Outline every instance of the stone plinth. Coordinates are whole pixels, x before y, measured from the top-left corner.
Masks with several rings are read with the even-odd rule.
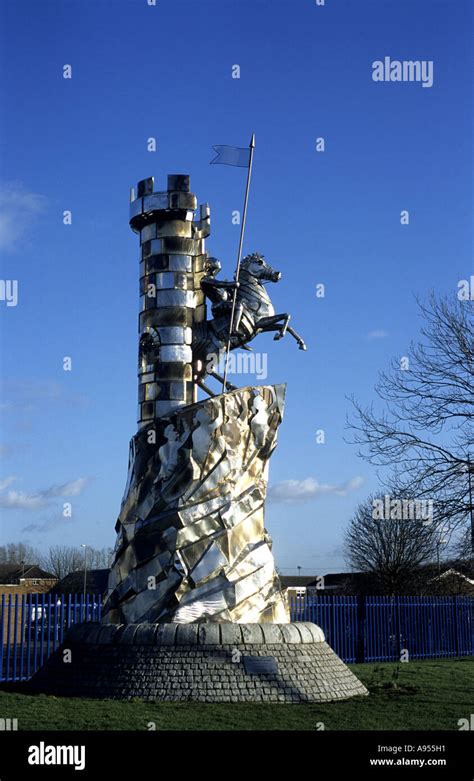
[[[31,690],[57,695],[121,699],[140,698],[144,700],[218,702],[322,702],[346,699],[358,695],[367,695],[367,690],[325,642],[322,630],[314,624],[301,622],[290,624],[220,624],[216,623],[103,625],[89,623],[77,625],[70,630],[63,645],[32,678],[28,685]],[[64,648],[72,650],[70,663],[64,663]]]

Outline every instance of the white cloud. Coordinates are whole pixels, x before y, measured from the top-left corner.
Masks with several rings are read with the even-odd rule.
[[[30,493],[21,491],[10,490],[4,493],[0,493],[0,507],[8,509],[38,510],[50,506],[52,502],[55,498],[77,496],[81,493],[87,482],[87,478],[80,478],[60,485],[53,485],[48,488]],[[0,492],[4,492],[7,487],[17,478],[10,477],[0,482]]]
[[[389,333],[386,331],[382,329],[377,329],[379,330],[373,330],[371,331],[367,334],[367,338],[370,340],[383,339],[388,337]]]
[[[79,478],[77,479],[58,486],[54,486],[47,490],[51,496],[75,496],[80,495],[87,482],[87,478]]]
[[[29,524],[22,528],[22,532],[27,533],[43,534],[51,530],[56,529],[62,524],[64,524],[65,520],[64,516],[62,514],[56,514],[49,517],[39,523],[34,522],[34,523]]]
[[[7,487],[13,482],[16,480],[16,476],[10,476],[2,480],[0,480],[0,491],[2,491]]]
[[[21,509],[32,510],[41,509],[48,505],[48,501],[42,497],[41,493],[35,494],[29,494],[12,490],[4,494],[0,495],[0,507],[12,509]]]
[[[272,502],[304,502],[321,496],[330,494],[344,496],[350,491],[358,489],[365,482],[362,477],[357,476],[339,485],[319,483],[316,479],[311,477],[301,480],[286,480],[271,486],[268,491],[268,500]]]
[[[48,201],[44,195],[28,191],[22,182],[14,181],[0,185],[0,249],[14,251],[20,248],[19,244],[24,240],[31,228],[33,223],[46,209]]]

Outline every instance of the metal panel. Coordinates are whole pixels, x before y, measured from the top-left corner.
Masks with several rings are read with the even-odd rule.
[[[168,270],[168,255],[164,254],[159,254],[157,255],[153,255],[147,258],[145,262],[146,266],[146,273],[160,272],[161,271]]]
[[[137,198],[137,199],[133,201],[130,205],[130,219],[131,219],[142,213],[143,199],[141,198]]]
[[[190,576],[195,584],[196,584],[209,577],[213,573],[222,568],[227,564],[226,558],[215,544],[216,543],[212,543],[192,571]]]
[[[157,399],[160,393],[160,388],[159,383],[154,382],[152,383],[145,383],[145,401],[153,401]]]
[[[168,191],[180,191],[190,193],[190,176],[181,174],[169,174],[167,178],[167,187]]]
[[[173,236],[191,238],[192,234],[192,223],[182,220],[168,220],[157,227],[157,232],[156,234],[158,238],[165,237],[175,237]]]
[[[162,253],[163,251],[163,240],[159,238],[151,240],[150,245],[150,251],[146,254],[151,255],[158,255]]]
[[[186,402],[177,400],[162,400],[155,402],[155,414],[159,417],[164,416],[171,413],[179,407],[185,406]]]
[[[182,401],[186,401],[186,382],[182,381],[171,381],[169,384],[169,398]]]
[[[190,332],[192,336],[191,329],[182,327],[159,327],[158,330],[161,344],[190,344],[191,342],[187,340]]]
[[[176,280],[175,273],[171,272],[160,272],[156,274],[155,281],[156,287],[159,289],[176,289]]]
[[[151,195],[145,196],[143,200],[143,212],[150,212],[156,210],[164,210],[168,208],[168,192],[158,192]]]
[[[190,238],[178,237],[169,237],[162,239],[163,243],[163,252],[170,254],[188,254],[194,256],[203,254],[202,244],[203,246],[203,240],[197,240]]]
[[[253,675],[277,675],[279,672],[278,664],[276,658],[272,656],[257,656],[243,655],[242,660],[244,665],[245,673]]]
[[[192,256],[188,255],[177,254],[169,255],[169,263],[168,267],[170,271],[175,271],[192,272]]]
[[[187,209],[196,210],[197,206],[197,199],[195,195],[189,192],[190,193],[183,192],[178,193],[178,208],[183,209]]]
[[[149,420],[153,418],[154,406],[153,402],[148,402],[148,401],[141,404],[140,415],[140,420]]]
[[[188,306],[188,291],[178,290],[157,290],[156,301],[157,306],[163,307],[180,306]]]
[[[154,177],[152,176],[139,181],[137,187],[137,195],[140,197],[146,196],[152,194],[154,189]]]
[[[160,360],[165,363],[170,362],[179,362],[190,363],[192,360],[192,351],[190,347],[186,345],[162,345],[160,352]]]
[[[144,227],[141,231],[140,236],[142,245],[145,241],[149,241],[157,237],[157,227],[156,223],[150,223]]]

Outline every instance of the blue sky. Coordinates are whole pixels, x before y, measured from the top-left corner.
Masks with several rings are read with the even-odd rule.
[[[113,545],[115,523],[125,482],[129,439],[135,433],[138,284],[138,241],[128,226],[128,188],[149,175],[165,190],[167,173],[190,173],[193,193],[211,205],[212,233],[206,248],[222,260],[226,277],[233,274],[239,228],[231,223],[232,210],[241,209],[246,171],[210,164],[213,144],[245,145],[254,130],[257,143],[244,251],[261,250],[284,277],[270,289],[277,311],[287,311],[309,346],[305,354],[288,338],[276,344],[266,335],[254,347],[268,354],[268,382],[287,382],[287,409],[269,476],[275,501],[267,503],[267,524],[281,571],[321,574],[342,569],[341,534],[355,506],[377,487],[377,475],[344,440],[350,394],[370,404],[377,375],[393,356],[403,355],[421,326],[414,297],[433,290],[454,295],[458,281],[472,274],[472,2],[432,0],[327,0],[323,7],[310,0],[201,0],[197,2],[158,0],[155,8],[143,0],[1,0],[0,241],[3,280],[18,280],[18,306],[0,301],[2,371],[0,461],[0,541],[22,540],[46,549],[51,544]],[[372,81],[372,62],[384,58],[433,61],[434,83],[430,89],[416,83],[379,83]],[[65,501],[73,503],[72,519],[61,516]],[[72,226],[62,225],[62,213],[72,210]],[[409,209],[410,225],[400,225],[400,212]],[[157,139],[157,152],[147,152],[147,138]],[[63,356],[72,357],[72,372],[63,371]],[[72,65],[72,80],[63,79],[63,65]],[[325,152],[314,150],[317,137],[325,138]],[[325,299],[316,298],[316,284],[325,284]],[[325,431],[325,444],[316,444],[316,430]],[[240,65],[240,79],[231,78],[234,64]],[[238,377],[238,385],[255,379]]]

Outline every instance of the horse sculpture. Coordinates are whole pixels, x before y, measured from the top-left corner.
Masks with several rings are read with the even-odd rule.
[[[272,268],[260,253],[252,253],[240,261],[239,281],[216,280],[216,275],[220,270],[220,262],[213,258],[209,258],[205,276],[202,280],[201,287],[212,305],[212,319],[196,325],[194,329],[192,346],[196,369],[196,381],[206,392],[211,393],[203,382],[206,376],[211,375],[223,383],[223,377],[216,372],[215,368],[225,357],[228,339],[230,350],[240,348],[249,350],[248,343],[261,333],[275,331],[274,340],[282,339],[288,332],[296,341],[300,350],[306,350],[306,346],[302,338],[289,324],[291,316],[287,313],[276,314],[264,282],[278,282],[281,278],[281,273]],[[236,297],[233,322],[231,331],[232,301],[235,290]],[[232,383],[226,383],[226,388],[233,389]]]

